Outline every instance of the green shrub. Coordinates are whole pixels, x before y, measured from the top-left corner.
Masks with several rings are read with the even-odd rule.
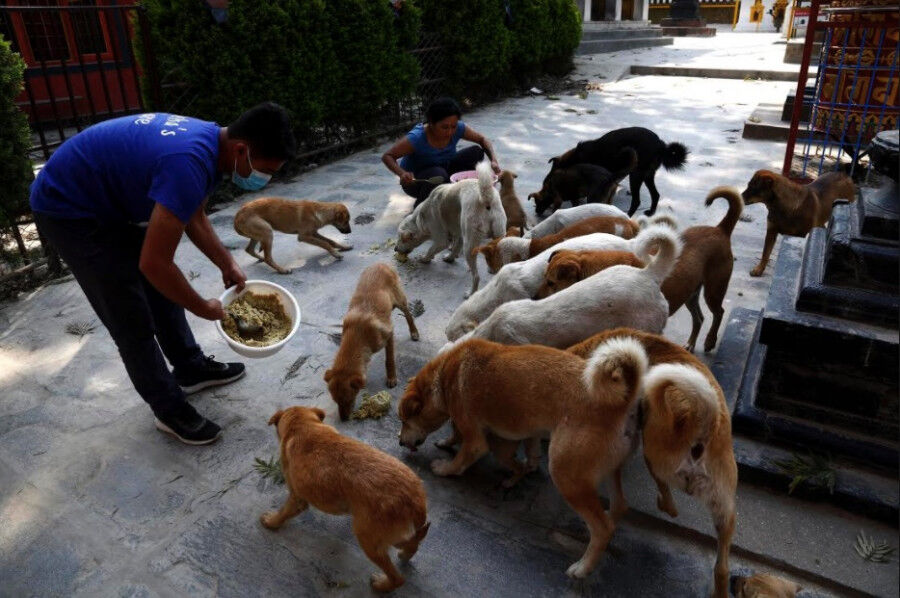
[[[0,226],[8,226],[14,218],[28,212],[29,185],[33,177],[31,163],[27,155],[31,140],[27,117],[14,103],[23,88],[23,76],[25,69],[25,63],[17,53],[12,52],[10,44],[0,35]]]
[[[573,0],[546,0],[549,8],[548,13],[551,24],[552,34],[548,38],[550,43],[546,50],[545,65],[548,60],[555,61],[563,61],[569,69],[572,57],[581,40],[582,28],[582,16]]]
[[[513,17],[513,21],[511,29],[512,37],[512,58],[511,65],[515,72],[521,76],[525,77],[536,74],[541,70],[544,61],[549,55],[549,50],[553,42],[551,38],[556,35],[550,16],[550,6],[548,0],[511,0],[510,6]]]

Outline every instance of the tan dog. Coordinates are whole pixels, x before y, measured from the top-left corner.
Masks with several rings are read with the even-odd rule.
[[[561,494],[586,523],[590,533],[590,542],[582,558],[568,568],[567,575],[583,579],[594,569],[613,532],[615,524],[628,508],[621,488],[620,466],[636,446],[637,402],[647,357],[639,343],[628,339],[599,345],[588,361],[561,350],[536,345],[507,346],[474,338],[459,344],[430,361],[409,384],[398,408],[401,421],[400,445],[414,449],[451,418],[462,444],[453,461],[435,460],[431,465],[435,475],[460,475],[491,448],[488,433],[512,443],[550,433],[549,468],[551,477]],[[596,486],[612,473],[615,490],[611,502],[611,518],[606,514]]]
[[[400,309],[406,319],[412,340],[419,340],[419,335],[397,272],[390,264],[376,263],[363,271],[350,302],[349,309],[343,320],[341,343],[331,369],[325,371],[324,378],[333,399],[338,406],[341,420],[347,420],[353,408],[357,393],[365,386],[368,364],[373,354],[384,348],[387,378],[386,385],[391,388],[397,385],[397,378],[395,362],[393,326],[390,314],[394,308]]]
[[[759,170],[753,176],[742,194],[745,204],[764,203],[768,210],[767,229],[762,256],[758,265],[750,271],[751,276],[761,276],[765,269],[778,234],[802,237],[806,235],[815,227],[823,226],[829,221],[834,202],[839,199],[855,201],[856,191],[851,178],[842,173],[830,172],[822,175],[808,185],[800,185],[783,176],[767,170]]]
[[[280,528],[286,521],[312,506],[326,513],[337,515],[350,514],[353,519],[353,531],[365,555],[385,573],[373,573],[371,580],[372,587],[379,592],[388,592],[402,585],[405,581],[392,562],[389,553],[391,547],[398,547],[400,559],[408,560],[414,556],[430,525],[427,519],[426,496],[422,481],[411,469],[397,459],[359,441],[341,435],[332,426],[322,423],[326,413],[317,408],[293,407],[277,411],[269,420],[269,425],[275,425],[280,442],[280,460],[289,495],[280,510],[266,512],[260,518],[262,525],[273,530]]]
[[[732,444],[730,415],[722,389],[708,368],[691,353],[659,335],[621,328],[602,332],[568,349],[573,354],[583,358],[611,342],[626,340],[639,343],[646,352],[651,367],[644,378],[645,397],[641,402],[643,451],[646,464],[658,487],[657,505],[659,509],[674,517],[678,514],[670,489],[672,485],[701,501],[711,513],[718,538],[717,556],[714,577],[716,598],[728,598],[729,553],[736,520],[735,501],[737,470]]]
[[[731,581],[734,598],[795,598],[797,594],[802,588],[798,583],[768,574],[756,574],[748,577],[734,576]]]
[[[622,218],[606,216],[597,216],[582,220],[564,228],[556,233],[537,238],[521,238],[510,236],[495,239],[476,250],[485,257],[489,272],[495,273],[505,264],[529,259],[565,240],[594,233],[607,233],[626,239],[631,239],[639,232],[637,223],[627,218]]]
[[[549,262],[542,283],[533,299],[538,300],[549,296],[558,291],[566,288],[588,276],[595,274],[609,267],[617,265],[626,265],[641,268],[645,265],[639,258],[629,251],[581,251],[561,250],[551,254]]]
[[[511,171],[505,170],[499,174],[500,190],[500,197],[503,208],[507,218],[507,227],[511,228],[514,227],[520,231],[519,236],[527,229],[527,220],[525,212],[519,199],[516,194],[514,186],[514,179],[517,178],[517,174]]]
[[[245,251],[255,258],[263,261],[281,274],[288,274],[290,270],[279,266],[272,257],[273,231],[297,235],[298,241],[310,243],[324,249],[337,259],[343,259],[338,251],[349,251],[353,247],[340,244],[318,233],[318,229],[331,224],[342,233],[347,234],[351,232],[348,209],[343,204],[273,198],[261,198],[246,203],[239,209],[234,218],[234,228],[241,235],[250,239]],[[261,244],[263,252],[262,258],[256,251],[256,244]]]

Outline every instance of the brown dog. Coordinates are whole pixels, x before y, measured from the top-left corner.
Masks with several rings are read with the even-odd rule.
[[[495,273],[505,264],[526,260],[567,239],[595,233],[603,233],[612,234],[627,239],[633,238],[639,231],[638,224],[628,218],[604,216],[596,216],[579,221],[555,233],[538,238],[520,238],[513,236],[508,236],[495,239],[476,250],[484,256],[490,273]]]
[[[855,201],[856,193],[852,179],[843,173],[831,172],[822,175],[808,185],[800,185],[783,176],[767,170],[759,170],[753,176],[742,194],[745,204],[764,203],[768,210],[767,229],[762,256],[758,265],[750,271],[751,276],[761,276],[765,269],[778,234],[802,237],[806,235],[815,227],[823,226],[829,221],[834,202],[839,199]]]
[[[398,408],[401,423],[400,444],[414,450],[429,435],[451,418],[462,445],[453,460],[434,460],[430,467],[439,476],[459,475],[490,450],[489,433],[514,446],[520,441],[550,433],[549,468],[551,477],[563,497],[586,522],[591,538],[583,557],[567,569],[568,576],[584,578],[593,570],[612,535],[617,520],[628,510],[621,487],[620,466],[636,445],[637,410],[636,405],[647,357],[640,343],[627,339],[598,346],[588,361],[557,349],[538,345],[508,346],[475,338],[457,345],[430,361],[409,384]],[[612,474],[614,487],[609,518],[596,489],[600,481]]]
[[[542,283],[533,299],[538,300],[549,296],[558,291],[568,287],[586,277],[597,273],[609,267],[617,265],[626,265],[640,268],[644,268],[644,263],[632,253],[627,251],[583,251],[562,250],[552,253]]]
[[[525,213],[521,203],[515,192],[514,183],[514,179],[517,178],[517,174],[511,171],[505,170],[499,174],[500,190],[499,192],[502,205],[507,218],[507,228],[515,227],[520,231],[518,236],[521,236],[521,232],[527,230],[527,221]]]
[[[322,422],[326,414],[319,408],[293,407],[277,411],[269,420],[269,425],[275,425],[280,442],[280,461],[289,495],[280,510],[266,512],[260,518],[262,525],[273,530],[280,528],[286,521],[312,506],[326,513],[335,515],[350,514],[353,519],[353,531],[366,556],[384,572],[372,574],[371,586],[379,592],[388,592],[402,585],[405,581],[392,562],[389,553],[391,547],[398,547],[400,559],[408,560],[414,556],[430,525],[427,519],[426,496],[422,481],[410,468],[395,458],[354,439],[343,436],[332,427]]]
[[[352,410],[357,393],[365,386],[368,364],[373,354],[384,348],[386,352],[387,387],[391,388],[397,385],[393,328],[391,313],[394,308],[401,309],[406,319],[412,340],[419,340],[419,335],[397,272],[390,264],[376,263],[363,271],[350,302],[348,311],[343,320],[341,343],[332,367],[324,373],[324,378],[333,399],[338,406],[341,420],[347,420]]]
[[[272,257],[273,231],[297,235],[298,241],[310,243],[324,249],[337,259],[343,259],[338,251],[349,251],[353,247],[340,244],[318,233],[318,229],[331,224],[342,233],[347,234],[351,232],[348,209],[343,204],[273,198],[261,198],[246,203],[239,209],[234,218],[234,228],[241,235],[250,239],[245,251],[250,255],[265,262],[281,274],[288,274],[290,270],[279,266]],[[261,244],[263,252],[262,258],[256,251],[256,244]]]
[[[736,576],[732,577],[732,592],[736,598],[795,598],[797,594],[802,588],[798,583],[768,574],[756,574],[748,577]]]
[[[643,449],[646,464],[658,487],[657,506],[674,518],[678,512],[671,494],[670,485],[677,487],[701,501],[711,513],[718,538],[717,557],[715,567],[715,597],[728,598],[729,552],[736,519],[735,502],[737,471],[732,444],[730,415],[722,389],[708,368],[691,353],[659,335],[622,328],[600,333],[568,349],[574,355],[584,358],[610,342],[627,340],[639,343],[646,352],[651,367],[644,378],[645,396],[641,404]]]

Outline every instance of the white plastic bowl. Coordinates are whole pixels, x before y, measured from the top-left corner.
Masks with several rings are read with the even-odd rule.
[[[215,321],[215,327],[233,351],[246,357],[253,358],[262,358],[270,356],[281,350],[285,345],[297,332],[301,319],[301,314],[299,306],[292,294],[278,284],[263,280],[248,280],[242,293],[237,292],[236,287],[229,288],[221,295],[219,299],[225,308],[242,295],[249,291],[261,294],[275,294],[278,298],[293,323],[291,330],[285,338],[271,345],[260,347],[249,346],[234,340],[225,333],[221,321]]]
[[[461,171],[450,175],[450,181],[453,183],[468,179],[477,179],[477,170],[469,170],[467,171]],[[492,172],[493,182],[497,182],[498,178],[497,174]]]

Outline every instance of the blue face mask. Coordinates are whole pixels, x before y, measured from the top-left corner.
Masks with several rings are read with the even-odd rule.
[[[239,175],[236,164],[237,160],[235,160],[234,170],[231,177],[232,182],[241,189],[248,191],[257,191],[263,188],[268,183],[272,176],[256,170],[252,167],[252,162],[250,158],[249,149],[248,152],[248,163],[251,169],[250,174],[246,177]]]

